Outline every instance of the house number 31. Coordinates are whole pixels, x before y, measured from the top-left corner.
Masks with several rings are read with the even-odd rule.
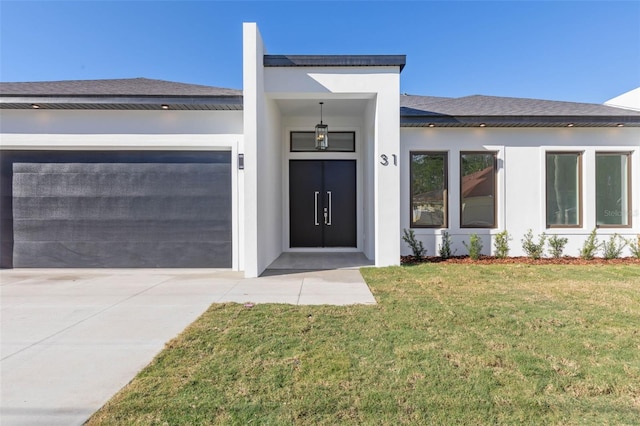
[[[383,154],[379,156],[381,159],[380,164],[384,166],[388,166],[390,164],[389,159],[389,157],[385,154]],[[390,156],[394,159],[392,161],[394,166],[397,166],[397,155],[395,154],[393,154]]]

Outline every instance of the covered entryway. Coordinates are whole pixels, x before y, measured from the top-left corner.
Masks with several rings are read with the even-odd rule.
[[[289,160],[289,170],[290,236],[290,248],[331,247],[342,247],[353,248],[357,246],[356,187],[356,160]]]
[[[258,277],[285,252],[360,252],[377,266],[398,265],[400,260],[400,155],[399,108],[400,73],[406,62],[405,55],[269,55],[256,24],[246,22],[243,26],[244,173],[241,178],[245,188],[243,203],[243,267],[247,277]],[[326,187],[326,173],[323,181],[310,183],[319,175],[294,170],[304,161],[321,161],[315,167],[331,167],[339,161],[351,165],[350,180],[339,180],[335,190]],[[328,147],[305,143],[296,143],[295,133],[311,133],[318,124],[328,126]],[[336,192],[348,187],[351,192],[347,197],[351,205],[344,228],[338,232],[339,211]],[[353,133],[355,144],[349,147],[348,138],[332,138],[332,132]],[[324,216],[325,207],[327,211],[326,224]],[[393,158],[399,161],[384,161]]]
[[[91,267],[134,268],[155,267],[228,268],[232,266],[231,169],[229,152],[115,151],[2,151],[2,201],[3,267]]]

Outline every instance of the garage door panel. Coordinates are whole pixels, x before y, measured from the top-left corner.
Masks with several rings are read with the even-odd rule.
[[[230,220],[230,209],[228,209],[228,196],[219,195],[214,197],[137,197],[15,197],[13,203],[13,214],[16,219],[115,219],[161,219],[190,220],[205,219],[210,216],[225,220]]]
[[[231,231],[226,220],[175,221],[169,220],[63,220],[37,220],[19,219],[14,221],[14,229],[17,236],[16,241],[89,241],[99,240],[103,241],[142,242],[166,241],[171,242],[186,242],[231,241]]]
[[[2,247],[1,260],[4,267],[231,267],[232,258],[231,233],[231,156],[229,152],[159,152],[141,151],[103,152],[27,151],[2,151],[0,158],[2,166],[1,196],[8,200],[2,207]]]
[[[231,242],[191,242],[187,243],[157,242],[80,242],[76,241],[68,242],[38,242],[14,241],[14,267],[20,268],[39,267],[49,267],[53,268],[68,267],[93,267],[130,268],[128,267],[145,268],[164,267],[197,268],[201,267],[224,268],[229,267],[231,260]]]
[[[24,167],[18,167],[14,166],[14,196],[20,197],[25,195],[47,197],[57,196],[70,197],[86,196],[89,189],[92,196],[99,197],[122,196],[210,196],[221,193],[230,183],[229,175],[230,167],[221,165],[201,166],[195,171],[164,172],[156,171],[150,171],[145,173],[125,171],[119,173],[91,172],[74,173],[61,171],[36,173],[30,172],[23,172]]]
[[[81,163],[60,162],[52,163],[17,162],[13,164],[14,172],[25,173],[42,173],[46,174],[57,173],[87,173],[91,174],[98,173],[130,173],[147,174],[153,172],[174,174],[179,173],[191,174],[205,170],[214,170],[219,167],[223,169],[229,169],[229,162],[212,163],[208,162],[200,163],[165,163],[161,162],[145,163],[134,162],[128,163],[107,163],[103,162]]]

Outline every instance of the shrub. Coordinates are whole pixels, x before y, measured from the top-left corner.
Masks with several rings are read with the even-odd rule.
[[[581,258],[586,260],[590,260],[594,258],[597,251],[599,247],[598,241],[596,235],[596,229],[595,227],[585,241],[579,253]]]
[[[612,259],[619,258],[627,244],[626,240],[617,234],[613,234],[608,241],[602,242],[603,251],[603,255],[605,259]]]
[[[407,231],[407,229],[403,229],[404,234],[402,238],[410,247],[413,253],[413,256],[419,258],[423,257],[426,253],[422,242],[416,239],[414,231],[412,230]]]
[[[447,259],[451,257],[453,253],[451,251],[451,245],[452,241],[450,236],[448,232],[443,230],[442,235],[442,242],[439,248],[439,254],[442,259]]]
[[[512,239],[509,235],[507,230],[505,230],[495,235],[494,243],[495,253],[496,258],[507,258],[509,251],[509,244],[508,242]]]
[[[544,246],[546,239],[546,234],[543,232],[538,238],[538,243],[534,242],[532,230],[530,228],[521,241],[523,249],[528,256],[534,259],[538,259],[542,257],[544,253]]]
[[[552,257],[557,258],[562,257],[564,249],[569,239],[563,237],[559,237],[556,235],[552,235],[548,240],[549,247],[549,251]]]
[[[636,238],[635,242],[633,238],[626,240],[626,241],[630,248],[633,257],[640,258],[640,233]]]
[[[464,246],[466,247],[469,252],[470,259],[476,260],[480,257],[483,246],[480,237],[475,233],[470,235],[470,240],[468,245],[463,241]]]

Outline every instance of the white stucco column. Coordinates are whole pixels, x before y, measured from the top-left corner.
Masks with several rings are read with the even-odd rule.
[[[374,195],[375,217],[374,221],[375,231],[375,266],[400,265],[400,169],[403,160],[400,156],[400,138],[399,73],[386,79],[384,86],[380,87],[377,97],[375,117],[374,154]]]
[[[245,184],[244,188],[245,206],[244,228],[245,256],[244,268],[246,277],[257,277],[282,253],[282,179],[281,120],[279,111],[273,100],[265,93],[265,75],[264,62],[265,48],[256,23],[244,23],[243,28],[243,79],[244,113]]]
[[[261,271],[258,271],[258,180],[258,155],[257,150],[259,130],[262,124],[262,117],[259,113],[259,108],[263,95],[263,74],[262,61],[264,48],[261,36],[255,23],[243,23],[243,95],[244,155],[245,167],[244,172],[245,182],[243,195],[245,208],[244,223],[244,268],[246,277],[257,277]]]

